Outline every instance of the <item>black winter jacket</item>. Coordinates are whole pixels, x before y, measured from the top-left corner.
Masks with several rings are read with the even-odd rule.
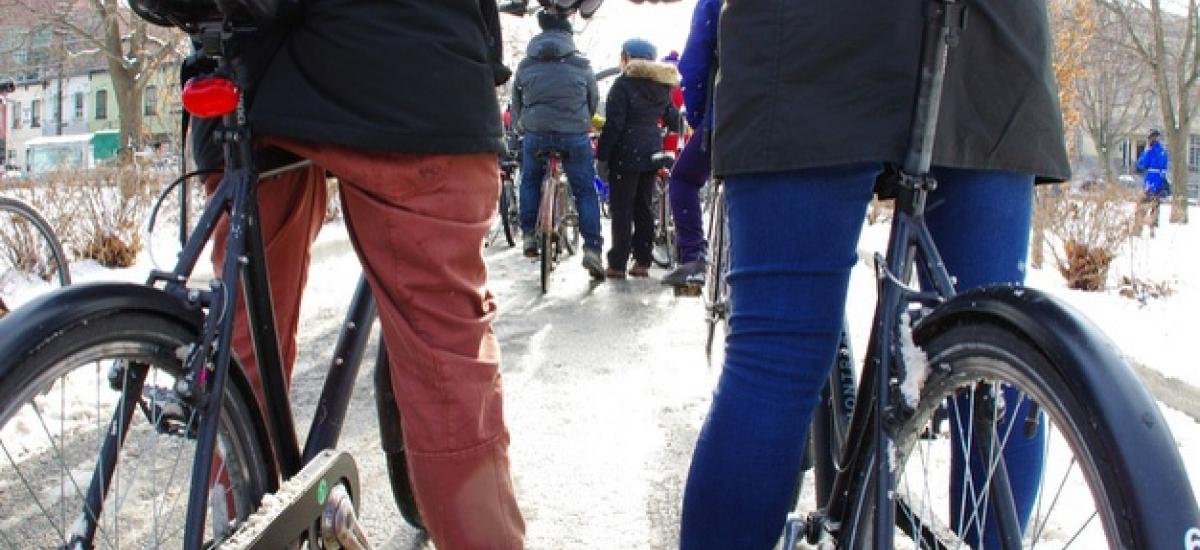
[[[571,33],[553,30],[536,35],[529,43],[526,58],[519,64],[514,83],[512,103],[514,124],[520,132],[553,132],[575,134],[585,133],[590,129],[592,116],[596,111],[599,99],[596,79],[588,60],[577,53]]]
[[[720,75],[716,86],[714,168],[718,175],[779,171],[864,161],[902,162],[908,143],[921,41],[923,0],[726,0],[719,24]],[[1044,0],[963,0],[968,16],[959,45],[951,49],[933,159],[935,165],[1017,171],[1052,180],[1067,179],[1069,172],[1055,81],[1050,60],[1050,37]]]
[[[679,84],[679,75],[673,65],[635,59],[628,63],[622,75],[618,77],[609,91],[605,105],[605,123],[597,147],[597,160],[609,162],[609,170],[615,172],[646,172],[655,170],[651,155],[662,150],[662,132],[659,125],[660,120],[672,131],[679,131],[679,114],[670,97],[672,87]]]
[[[275,135],[372,150],[446,154],[502,151],[502,127],[494,86],[504,70],[499,59],[499,28],[493,0],[306,0],[299,18],[284,27],[260,33],[240,43],[241,72],[247,79],[248,118],[256,135]],[[216,151],[203,137],[216,122],[206,120],[195,127],[198,160],[211,159]]]

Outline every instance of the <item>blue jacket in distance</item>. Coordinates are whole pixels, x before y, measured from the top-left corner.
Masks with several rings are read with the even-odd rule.
[[[1159,194],[1165,191],[1168,163],[1168,154],[1160,142],[1153,142],[1142,154],[1138,160],[1137,165],[1139,170],[1145,171],[1143,187],[1146,193]]]
[[[699,128],[705,117],[710,101],[708,88],[710,77],[710,73],[716,63],[718,22],[720,7],[720,0],[699,0],[694,11],[690,29],[684,51],[678,64],[682,79],[681,83],[686,109],[686,118],[689,125],[694,128]]]

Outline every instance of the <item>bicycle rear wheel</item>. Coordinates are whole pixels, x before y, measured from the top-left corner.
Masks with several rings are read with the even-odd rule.
[[[56,234],[50,224],[34,209],[26,203],[12,198],[0,197],[0,317],[9,309],[25,302],[39,292],[39,287],[54,286],[66,286],[71,282],[67,257]]]
[[[515,184],[511,179],[505,178],[502,182],[498,216],[500,216],[506,240],[511,248],[516,245],[519,234],[519,205],[517,201]]]
[[[914,415],[903,422],[896,433],[894,470],[897,484],[897,547],[940,548],[978,547],[980,532],[988,538],[987,547],[996,547],[1002,516],[996,510],[1020,501],[1032,502],[1025,525],[1011,513],[1007,514],[1023,548],[1150,548],[1133,520],[1131,491],[1141,490],[1128,481],[1130,471],[1109,453],[1119,435],[1105,428],[1091,408],[1098,396],[1088,394],[1018,332],[1006,325],[982,320],[946,326],[917,344],[927,354],[930,370],[922,388]],[[953,462],[969,455],[977,464],[953,483],[950,472]],[[1002,459],[1018,452],[1035,458],[1041,451],[1046,455],[1041,475],[1026,466],[1030,460]],[[938,413],[945,405],[949,410],[945,428],[939,425]],[[1159,472],[1171,465],[1143,464],[1146,472]],[[1037,487],[1022,486],[1023,479],[1036,483]],[[950,494],[964,495],[955,503]]]
[[[172,388],[181,375],[181,358],[197,339],[196,329],[179,321],[140,311],[107,311],[45,330],[39,345],[0,368],[0,488],[0,547],[85,547],[112,548],[177,547],[182,546],[192,463],[201,414],[178,398]],[[230,383],[223,395],[206,526],[210,546],[226,538],[255,509],[268,485],[269,473],[251,407]]]

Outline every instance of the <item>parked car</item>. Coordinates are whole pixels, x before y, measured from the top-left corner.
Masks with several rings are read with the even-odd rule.
[[[23,178],[23,174],[19,167],[12,165],[4,165],[4,169],[2,174],[0,174],[0,179],[11,180],[18,180]]]

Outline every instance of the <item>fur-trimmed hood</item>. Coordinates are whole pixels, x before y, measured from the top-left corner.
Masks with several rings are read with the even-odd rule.
[[[679,85],[680,80],[680,76],[675,66],[670,64],[639,59],[632,59],[627,62],[624,73],[627,77],[632,78],[648,79],[658,83],[673,86]]]

